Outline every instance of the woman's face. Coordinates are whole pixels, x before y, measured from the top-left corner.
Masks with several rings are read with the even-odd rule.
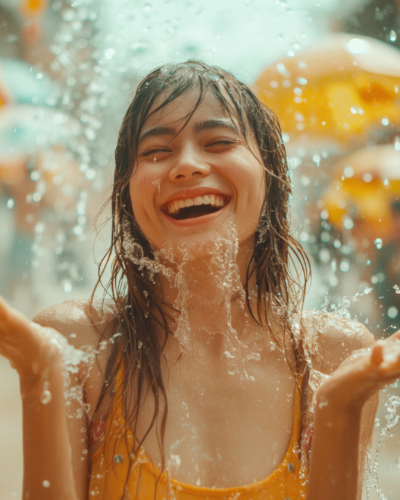
[[[130,181],[130,193],[134,215],[140,227],[153,249],[185,247],[204,248],[204,243],[213,241],[234,226],[239,244],[254,247],[254,238],[264,200],[265,185],[264,170],[259,149],[253,136],[248,139],[249,147],[238,130],[238,124],[230,118],[222,103],[209,92],[182,131],[176,136],[188,114],[193,108],[198,98],[198,91],[194,90],[174,100],[147,120],[142,130],[138,148],[138,160]]]

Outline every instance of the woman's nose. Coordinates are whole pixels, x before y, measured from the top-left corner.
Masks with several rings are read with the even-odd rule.
[[[184,147],[175,164],[168,174],[171,181],[187,181],[196,177],[204,177],[210,174],[210,166],[199,157],[201,156],[190,147]]]

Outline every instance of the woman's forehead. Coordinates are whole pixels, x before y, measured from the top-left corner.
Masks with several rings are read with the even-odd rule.
[[[223,103],[210,91],[206,91],[200,103],[198,104],[200,93],[199,89],[194,88],[176,98],[167,104],[163,106],[162,105],[168,97],[171,92],[164,92],[158,96],[151,109],[142,130],[143,131],[156,125],[171,124],[185,122],[193,112],[192,119],[199,119],[203,120],[214,119],[222,119],[225,121],[230,121],[237,127],[239,126],[233,109],[229,112]],[[157,110],[161,105],[162,107]]]

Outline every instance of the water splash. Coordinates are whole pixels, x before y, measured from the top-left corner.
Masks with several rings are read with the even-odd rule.
[[[387,422],[386,426],[381,430],[377,446],[375,453],[375,457],[372,457],[371,451],[368,455],[365,467],[365,481],[364,483],[367,499],[368,500],[370,499],[370,491],[375,490],[381,500],[387,500],[387,498],[379,487],[378,468],[378,462],[379,460],[383,442],[390,436],[390,431],[396,426],[399,421],[400,417],[397,413],[400,402],[400,397],[394,395],[390,395],[385,403],[386,413],[385,418]]]
[[[351,302],[356,302],[363,296],[370,294],[374,290],[370,287],[366,287],[360,292],[356,292],[353,296],[349,297],[343,297],[342,300],[335,304],[334,303],[330,304],[328,298],[328,294],[325,295],[324,301],[321,306],[322,312],[331,312],[338,316],[346,319],[351,320],[350,308]]]
[[[173,279],[174,273],[172,268],[167,267],[160,262],[160,257],[167,254],[165,251],[159,251],[154,253],[154,260],[144,256],[144,252],[141,246],[132,236],[129,229],[129,222],[125,217],[122,224],[123,228],[123,248],[127,257],[139,268],[139,272],[146,268],[149,278],[152,283],[155,283],[154,275],[160,273],[169,279]],[[169,260],[173,260],[168,254]]]

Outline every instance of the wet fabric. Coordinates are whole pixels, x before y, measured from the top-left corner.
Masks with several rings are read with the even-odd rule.
[[[125,489],[125,498],[131,500],[161,500],[169,498],[176,500],[285,500],[297,500],[304,499],[306,491],[304,484],[305,478],[301,478],[299,450],[299,441],[301,425],[301,397],[296,389],[296,397],[293,432],[290,444],[282,462],[276,470],[266,478],[258,482],[243,486],[224,488],[209,488],[190,485],[168,477],[166,471],[161,475],[150,459],[142,448],[136,456],[132,455],[133,445],[133,435],[130,429],[126,429],[121,403],[122,398],[117,396],[121,394],[122,376],[120,371],[117,376],[116,388],[113,406],[107,422],[105,436],[102,444],[91,457],[92,465],[91,476],[89,488],[89,498],[105,500],[120,500],[123,496]],[[127,481],[129,468],[130,473]]]

